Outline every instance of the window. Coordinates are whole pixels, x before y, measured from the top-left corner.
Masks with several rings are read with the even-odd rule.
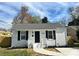
[[[18,40],[28,40],[28,31],[18,31]]]
[[[48,38],[51,39],[53,38],[52,31],[49,31],[48,34]]]
[[[26,38],[26,32],[25,31],[21,31],[20,34],[21,40],[25,40]]]
[[[46,31],[46,38],[49,39],[56,39],[56,37],[55,30],[53,31]]]
[[[46,31],[46,38],[48,39],[52,39],[53,38],[52,31]]]

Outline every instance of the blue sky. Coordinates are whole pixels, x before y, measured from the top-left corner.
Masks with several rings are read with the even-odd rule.
[[[69,17],[68,8],[74,6],[79,5],[79,3],[73,2],[68,3],[66,2],[58,2],[60,3],[56,2],[47,2],[49,3],[45,2],[32,2],[34,3],[30,2],[0,2],[0,27],[5,28],[10,28],[11,27],[11,23],[13,20],[13,19],[20,11],[21,6],[24,5],[29,7],[29,11],[28,11],[31,15],[35,16],[34,15],[40,16],[42,18],[45,16],[49,18],[47,19],[51,22],[55,22],[63,19],[64,18],[67,22]]]

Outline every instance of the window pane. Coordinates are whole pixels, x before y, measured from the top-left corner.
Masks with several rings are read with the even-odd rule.
[[[52,39],[53,38],[52,33],[52,31],[46,31],[46,38],[48,39]]]
[[[49,39],[52,39],[52,31],[49,31],[49,35],[48,33],[49,36]]]
[[[49,35],[49,39],[52,39],[52,35]]]
[[[21,35],[21,40],[25,40],[25,35]]]
[[[25,31],[21,31],[21,35],[20,33],[21,37],[21,40],[25,40],[26,38],[26,32]]]
[[[49,31],[49,35],[52,35],[52,31]]]
[[[25,31],[21,31],[21,35],[24,35],[25,33]]]

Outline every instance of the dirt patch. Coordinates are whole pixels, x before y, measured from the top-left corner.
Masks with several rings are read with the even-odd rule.
[[[61,52],[57,50],[58,49],[52,48],[44,48],[47,50],[57,52]]]

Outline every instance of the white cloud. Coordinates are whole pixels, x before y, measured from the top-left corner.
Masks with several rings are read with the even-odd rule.
[[[12,23],[12,19],[7,19],[9,20],[5,19],[7,20],[2,20],[0,19],[1,20],[0,24],[0,28],[4,28],[8,29],[11,28],[12,24],[10,23]]]
[[[40,10],[40,9],[35,7],[32,3],[23,3],[30,8],[28,9],[33,12],[37,15],[39,15],[42,19],[45,15],[46,16],[48,15],[44,12],[46,11]]]
[[[65,2],[57,2],[57,3],[55,3],[53,2],[53,3],[38,3],[36,2],[36,3],[32,3],[32,2],[22,2],[22,3],[20,3],[20,5],[18,3],[15,4],[15,3],[12,4],[12,6],[14,6],[14,8],[11,7],[11,6],[9,6],[9,5],[11,5],[11,3],[9,4],[9,3],[7,3],[8,4],[8,6],[6,6],[4,5],[4,6],[0,6],[0,10],[2,10],[9,14],[12,15],[12,17],[9,16],[9,18],[7,18],[7,15],[6,16],[2,16],[2,15],[0,16],[0,19],[5,20],[7,22],[7,25],[10,28],[11,25],[11,22],[12,22],[13,18],[12,17],[16,16],[16,13],[19,11],[13,10],[17,8],[18,10],[20,10],[19,8],[23,5],[25,5],[29,7],[29,12],[31,12],[36,15],[39,16],[42,18],[45,16],[48,17],[49,20],[52,22],[55,21],[61,20],[61,18],[63,18],[63,17],[69,17],[67,16],[68,14],[66,13],[67,12],[68,7],[73,6],[75,5],[76,6],[76,5],[79,5],[79,3],[65,3]],[[4,27],[6,27],[6,25]],[[15,6],[18,5],[18,6]],[[72,4],[70,5],[70,4]],[[15,7],[17,7],[15,8]],[[60,13],[58,14],[58,13]],[[0,13],[1,14],[1,13]]]

